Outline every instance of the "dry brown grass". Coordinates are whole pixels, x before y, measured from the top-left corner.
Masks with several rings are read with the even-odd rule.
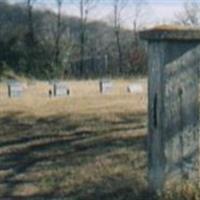
[[[192,186],[177,187],[167,190],[163,195],[154,195],[147,190],[147,155],[146,151],[147,105],[146,80],[134,80],[134,82],[141,82],[144,88],[144,93],[140,94],[127,94],[126,88],[130,81],[120,80],[114,81],[115,89],[110,95],[100,95],[98,89],[98,81],[70,81],[69,84],[72,91],[72,96],[63,98],[55,98],[49,99],[47,94],[50,87],[48,83],[38,82],[27,86],[23,98],[9,99],[6,94],[7,92],[6,85],[0,84],[0,199],[38,199],[97,200],[171,200],[193,199],[196,200],[200,199],[200,191]]]
[[[146,144],[146,122],[147,104],[146,80],[133,80],[136,82],[141,82],[144,88],[144,93],[140,94],[127,94],[126,88],[130,81],[120,80],[114,81],[115,89],[110,95],[103,95],[99,94],[98,85],[98,81],[70,81],[69,84],[72,91],[72,96],[64,98],[57,98],[49,99],[47,94],[50,86],[46,83],[40,82],[28,86],[23,97],[18,99],[9,99],[6,94],[6,85],[0,85],[0,199],[4,199],[8,197],[11,199],[39,199],[96,200],[147,200],[154,199],[154,196],[148,192],[146,179],[147,173]],[[160,199],[172,199],[178,195],[178,193],[167,193]]]

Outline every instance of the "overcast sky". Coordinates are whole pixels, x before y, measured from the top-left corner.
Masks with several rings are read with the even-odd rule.
[[[143,6],[143,12],[140,14],[142,15],[141,19],[141,23],[143,26],[147,26],[159,23],[167,23],[174,20],[174,16],[181,11],[183,5],[186,0],[145,0],[146,2]],[[111,15],[113,8],[112,9],[112,4],[113,0],[101,0],[99,5],[92,11],[94,12],[90,12],[90,19],[95,20],[111,21]],[[127,27],[132,28],[132,23],[134,16],[135,3],[134,2],[138,0],[129,0],[129,3],[123,11],[122,16],[122,20],[123,24]],[[78,5],[79,0],[65,0],[65,4],[63,7],[63,13],[68,15],[79,16],[79,10],[76,4],[77,3]],[[55,11],[55,0],[37,0],[38,4],[37,7],[39,7],[43,9],[54,9]],[[19,1],[17,0],[9,0],[13,2]],[[200,0],[195,1],[200,3]],[[143,0],[139,0],[137,1],[141,1]]]

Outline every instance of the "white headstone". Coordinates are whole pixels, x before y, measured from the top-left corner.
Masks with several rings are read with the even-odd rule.
[[[8,84],[8,96],[12,98],[13,97],[21,97],[23,92],[23,84],[18,82],[12,82]]]
[[[100,92],[104,94],[109,93],[111,92],[113,88],[113,84],[112,83],[110,80],[104,80],[106,79],[102,80],[101,80],[99,84],[100,88]]]
[[[130,93],[142,93],[143,92],[143,88],[141,84],[137,83],[133,83],[135,84],[131,84],[127,87],[127,91]]]
[[[65,82],[56,82],[58,83],[54,83],[53,88],[53,92],[54,96],[69,96],[70,94],[70,90],[68,86]]]

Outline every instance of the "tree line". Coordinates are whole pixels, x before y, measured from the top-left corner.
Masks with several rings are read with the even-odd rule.
[[[34,6],[38,0],[24,0],[20,3],[16,4],[10,4],[6,1],[0,1],[0,74],[7,70],[11,70],[16,74],[40,79],[65,78],[92,78],[110,76],[121,76],[142,75],[146,74],[146,61],[145,44],[139,39],[137,29],[137,19],[135,18],[133,30],[128,30],[124,29],[121,24],[121,12],[125,5],[125,0],[113,0],[113,21],[110,25],[104,22],[89,20],[89,13],[99,1],[93,0],[82,0],[76,1],[80,14],[80,18],[63,15],[62,8],[65,0],[55,0],[56,12],[46,10],[36,9]]]

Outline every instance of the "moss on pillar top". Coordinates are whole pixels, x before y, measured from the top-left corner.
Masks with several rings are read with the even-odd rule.
[[[141,39],[148,40],[172,40],[189,41],[200,41],[200,29],[198,28],[194,28],[185,26],[173,25],[159,25],[161,26],[157,26],[151,29],[141,31],[140,34]]]

